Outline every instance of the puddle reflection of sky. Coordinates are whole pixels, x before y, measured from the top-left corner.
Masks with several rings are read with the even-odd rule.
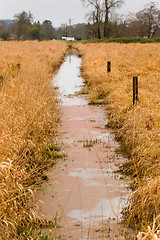
[[[102,199],[97,205],[92,207],[88,210],[74,210],[68,213],[68,216],[72,218],[74,222],[78,221],[83,223],[85,225],[89,225],[92,220],[92,218],[95,224],[97,223],[98,224],[102,219],[105,220],[117,218],[119,219],[120,217],[120,211],[124,205],[124,198],[123,201],[121,197],[116,197],[114,198],[109,199],[105,198],[102,198]]]
[[[114,171],[111,169],[103,169],[103,173],[102,170],[97,168],[98,169],[94,168],[87,168],[85,169],[75,169],[78,171],[72,172],[70,173],[69,176],[82,178],[86,180],[87,179],[92,179],[98,177],[98,176],[102,177],[106,176],[104,177],[108,177],[109,174],[113,176],[115,174],[111,173]]]
[[[81,76],[80,67],[82,62],[81,58],[78,57],[76,53],[72,52],[69,52],[66,57],[64,62],[61,67],[58,73],[54,78],[53,83],[57,88],[58,86],[59,95],[62,105],[72,106],[73,105],[83,105],[87,104],[87,101],[77,96],[72,96],[75,94],[80,91],[81,91],[81,88],[84,84],[84,82]]]

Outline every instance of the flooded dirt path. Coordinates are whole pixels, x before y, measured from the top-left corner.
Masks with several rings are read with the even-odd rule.
[[[83,80],[80,76],[80,71],[81,59],[74,53],[69,52],[61,68],[54,81],[58,87],[62,104],[61,106],[62,120],[61,131],[64,151],[67,155],[66,161],[61,162],[48,172],[49,181],[43,184],[37,196],[37,203],[45,219],[53,219],[57,214],[62,217],[60,223],[61,227],[57,229],[55,235],[60,239],[124,239],[124,233],[125,229],[118,223],[121,217],[120,213],[125,199],[128,195],[126,182],[119,179],[121,175],[116,174],[117,166],[127,160],[114,152],[118,145],[111,130],[105,128],[107,121],[107,117],[103,107],[93,106],[87,104],[87,97],[75,95],[76,92],[80,91],[83,84]]]

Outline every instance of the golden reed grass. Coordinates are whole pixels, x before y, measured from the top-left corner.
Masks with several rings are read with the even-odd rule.
[[[143,228],[153,221],[153,219],[160,215],[160,183],[159,179],[160,169],[160,85],[160,44],[137,44],[100,43],[96,44],[77,44],[73,46],[78,49],[83,58],[82,73],[87,85],[86,91],[89,91],[90,97],[90,102],[94,104],[103,100],[109,110],[109,121],[108,125],[116,129],[116,135],[117,139],[121,140],[122,144],[121,148],[128,153],[130,160],[123,166],[125,173],[133,176],[136,188],[129,200],[129,205],[124,211],[125,220],[128,220],[128,224],[135,227],[139,227]],[[133,108],[132,87],[132,82],[133,76],[138,76],[139,80],[139,100]],[[107,73],[107,61],[111,61],[111,73]]]
[[[43,178],[43,170],[50,164],[54,163],[54,159],[47,159],[45,150],[52,147],[51,152],[56,144],[57,124],[59,118],[56,97],[51,82],[56,69],[61,63],[65,54],[67,47],[65,43],[57,42],[31,42],[0,42],[0,124],[0,239],[27,239],[27,232],[36,224],[42,224],[34,209],[33,192],[36,184]]]

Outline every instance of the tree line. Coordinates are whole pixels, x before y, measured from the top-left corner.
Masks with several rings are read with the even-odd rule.
[[[73,25],[71,19],[66,23],[62,24],[59,28],[54,28],[50,20],[46,20],[41,24],[38,22],[34,22],[32,13],[24,11],[15,15],[14,20],[9,23],[3,22],[5,21],[0,21],[0,37],[4,40],[11,38],[19,40],[24,40],[28,39],[35,40],[41,40],[60,39],[63,37],[74,37],[78,40],[84,39],[88,40],[93,38],[100,39],[123,38],[123,37],[132,38],[147,38],[160,37],[160,11],[157,4],[154,1],[144,6],[144,8],[138,12],[134,14],[130,14],[127,16],[120,15],[115,12],[116,9],[121,7],[124,2],[121,0],[80,0],[85,8],[88,9],[87,18],[87,23],[81,23]]]
[[[38,22],[34,22],[33,14],[30,12],[22,11],[22,12],[15,15],[13,21],[9,21],[9,23],[6,21],[1,20],[0,23],[0,37],[4,40],[11,39],[11,38],[19,41],[20,40],[28,40],[26,39],[35,40],[41,40],[45,39],[47,40],[54,39],[55,37],[55,33],[53,25],[52,27],[52,22],[49,20],[45,20],[41,25],[39,21]]]
[[[152,2],[144,6],[144,8],[140,11],[135,14],[131,14],[127,16],[122,16],[115,13],[116,8],[120,8],[124,2],[124,0],[81,0],[84,6],[85,7],[90,9],[87,16],[90,24],[91,23],[90,27],[90,31],[93,38],[103,39],[104,38],[113,38],[130,37],[134,38],[138,37],[145,38],[160,37],[160,11],[156,2]]]

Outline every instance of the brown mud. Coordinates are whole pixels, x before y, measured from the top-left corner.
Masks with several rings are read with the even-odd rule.
[[[40,190],[37,194],[37,204],[44,218],[49,220],[54,219],[57,213],[62,219],[58,224],[61,226],[55,230],[54,239],[110,239],[133,239],[130,235],[131,231],[120,224],[121,215],[121,211],[125,204],[125,201],[130,193],[126,190],[128,185],[126,181],[122,180],[120,175],[116,173],[118,166],[126,161],[122,156],[115,153],[115,149],[120,145],[114,140],[114,133],[110,130],[105,128],[107,121],[107,116],[102,106],[101,107],[88,105],[86,96],[76,96],[75,93],[80,90],[84,80],[80,78],[80,68],[81,60],[74,54],[69,53],[57,76],[54,80],[59,88],[60,96],[62,104],[61,108],[62,118],[61,128],[63,147],[64,151],[67,155],[67,159],[59,163],[47,173],[49,180],[43,184]]]

